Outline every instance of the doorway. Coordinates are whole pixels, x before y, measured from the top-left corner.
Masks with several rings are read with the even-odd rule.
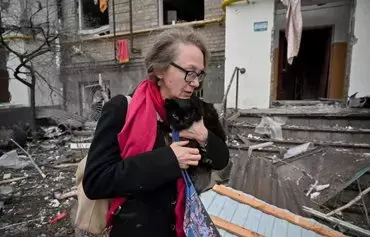
[[[315,100],[328,97],[328,88],[330,61],[332,37],[332,27],[324,27],[326,28],[310,29],[303,30],[302,35],[300,49],[298,56],[294,58],[292,65],[289,65],[287,61],[287,42],[284,31],[280,31],[279,38],[279,68],[277,94],[277,100]]]

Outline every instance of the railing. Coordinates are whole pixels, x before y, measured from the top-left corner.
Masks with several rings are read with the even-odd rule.
[[[227,104],[227,99],[231,86],[233,83],[235,77],[236,75],[236,90],[235,97],[236,95],[235,102],[235,111],[239,110],[238,109],[239,85],[239,74],[243,74],[246,72],[245,68],[243,68],[235,67],[229,83],[227,89],[225,93],[222,101],[222,105],[223,111],[222,110],[223,118],[222,116],[224,129],[226,132],[227,128],[227,120],[226,116]]]

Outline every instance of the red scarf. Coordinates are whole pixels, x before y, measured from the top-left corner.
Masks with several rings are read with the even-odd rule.
[[[126,121],[121,131],[118,135],[118,142],[120,147],[122,159],[140,154],[148,151],[152,151],[157,135],[157,112],[164,122],[166,118],[166,114],[164,106],[164,101],[156,84],[150,79],[146,79],[139,84],[132,98],[127,110]],[[182,177],[177,180],[177,203],[175,208],[176,222],[176,229],[177,237],[185,237],[183,226],[185,207],[185,183]],[[112,216],[111,213],[115,213],[118,207],[124,203],[125,197],[113,199],[107,214],[107,222],[110,226]],[[141,138],[145,137],[145,143]]]

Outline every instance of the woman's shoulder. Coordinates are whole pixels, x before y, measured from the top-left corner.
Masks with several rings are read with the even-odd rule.
[[[216,118],[218,117],[218,113],[213,103],[207,102],[200,98],[199,99],[199,100],[204,111],[204,116],[208,116]]]
[[[127,105],[127,97],[125,95],[120,94],[113,96],[106,104],[106,105],[111,106],[118,106]]]

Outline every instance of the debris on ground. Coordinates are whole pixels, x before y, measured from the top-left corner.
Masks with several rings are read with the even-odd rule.
[[[2,150],[0,159],[0,235],[9,237],[16,236],[79,236],[80,231],[76,230],[73,224],[73,214],[77,201],[77,190],[75,176],[76,169],[79,161],[83,159],[87,154],[88,148],[87,144],[91,143],[96,124],[96,122],[82,124],[78,121],[75,126],[69,126],[67,130],[64,126],[42,126],[40,140],[17,146],[16,145],[10,150]],[[75,132],[80,132],[82,136],[77,136]],[[73,124],[73,121],[68,121],[68,125]],[[39,170],[32,163],[33,159]],[[40,176],[41,173],[45,175],[45,179]],[[81,237],[90,235],[84,233]]]
[[[13,150],[3,154],[0,158],[0,167],[14,169],[22,169],[26,167],[31,165],[31,162],[27,160],[22,159],[22,157],[20,156],[18,156],[17,150]]]
[[[282,128],[281,126],[285,124],[285,120],[284,119],[279,117],[275,117],[273,118],[264,116],[256,127],[255,129],[255,133],[267,136],[270,138],[278,140],[283,140]]]
[[[314,146],[313,143],[309,142],[301,145],[295,146],[287,150],[287,152],[285,153],[283,158],[286,159],[296,156],[305,152],[312,148]]]

